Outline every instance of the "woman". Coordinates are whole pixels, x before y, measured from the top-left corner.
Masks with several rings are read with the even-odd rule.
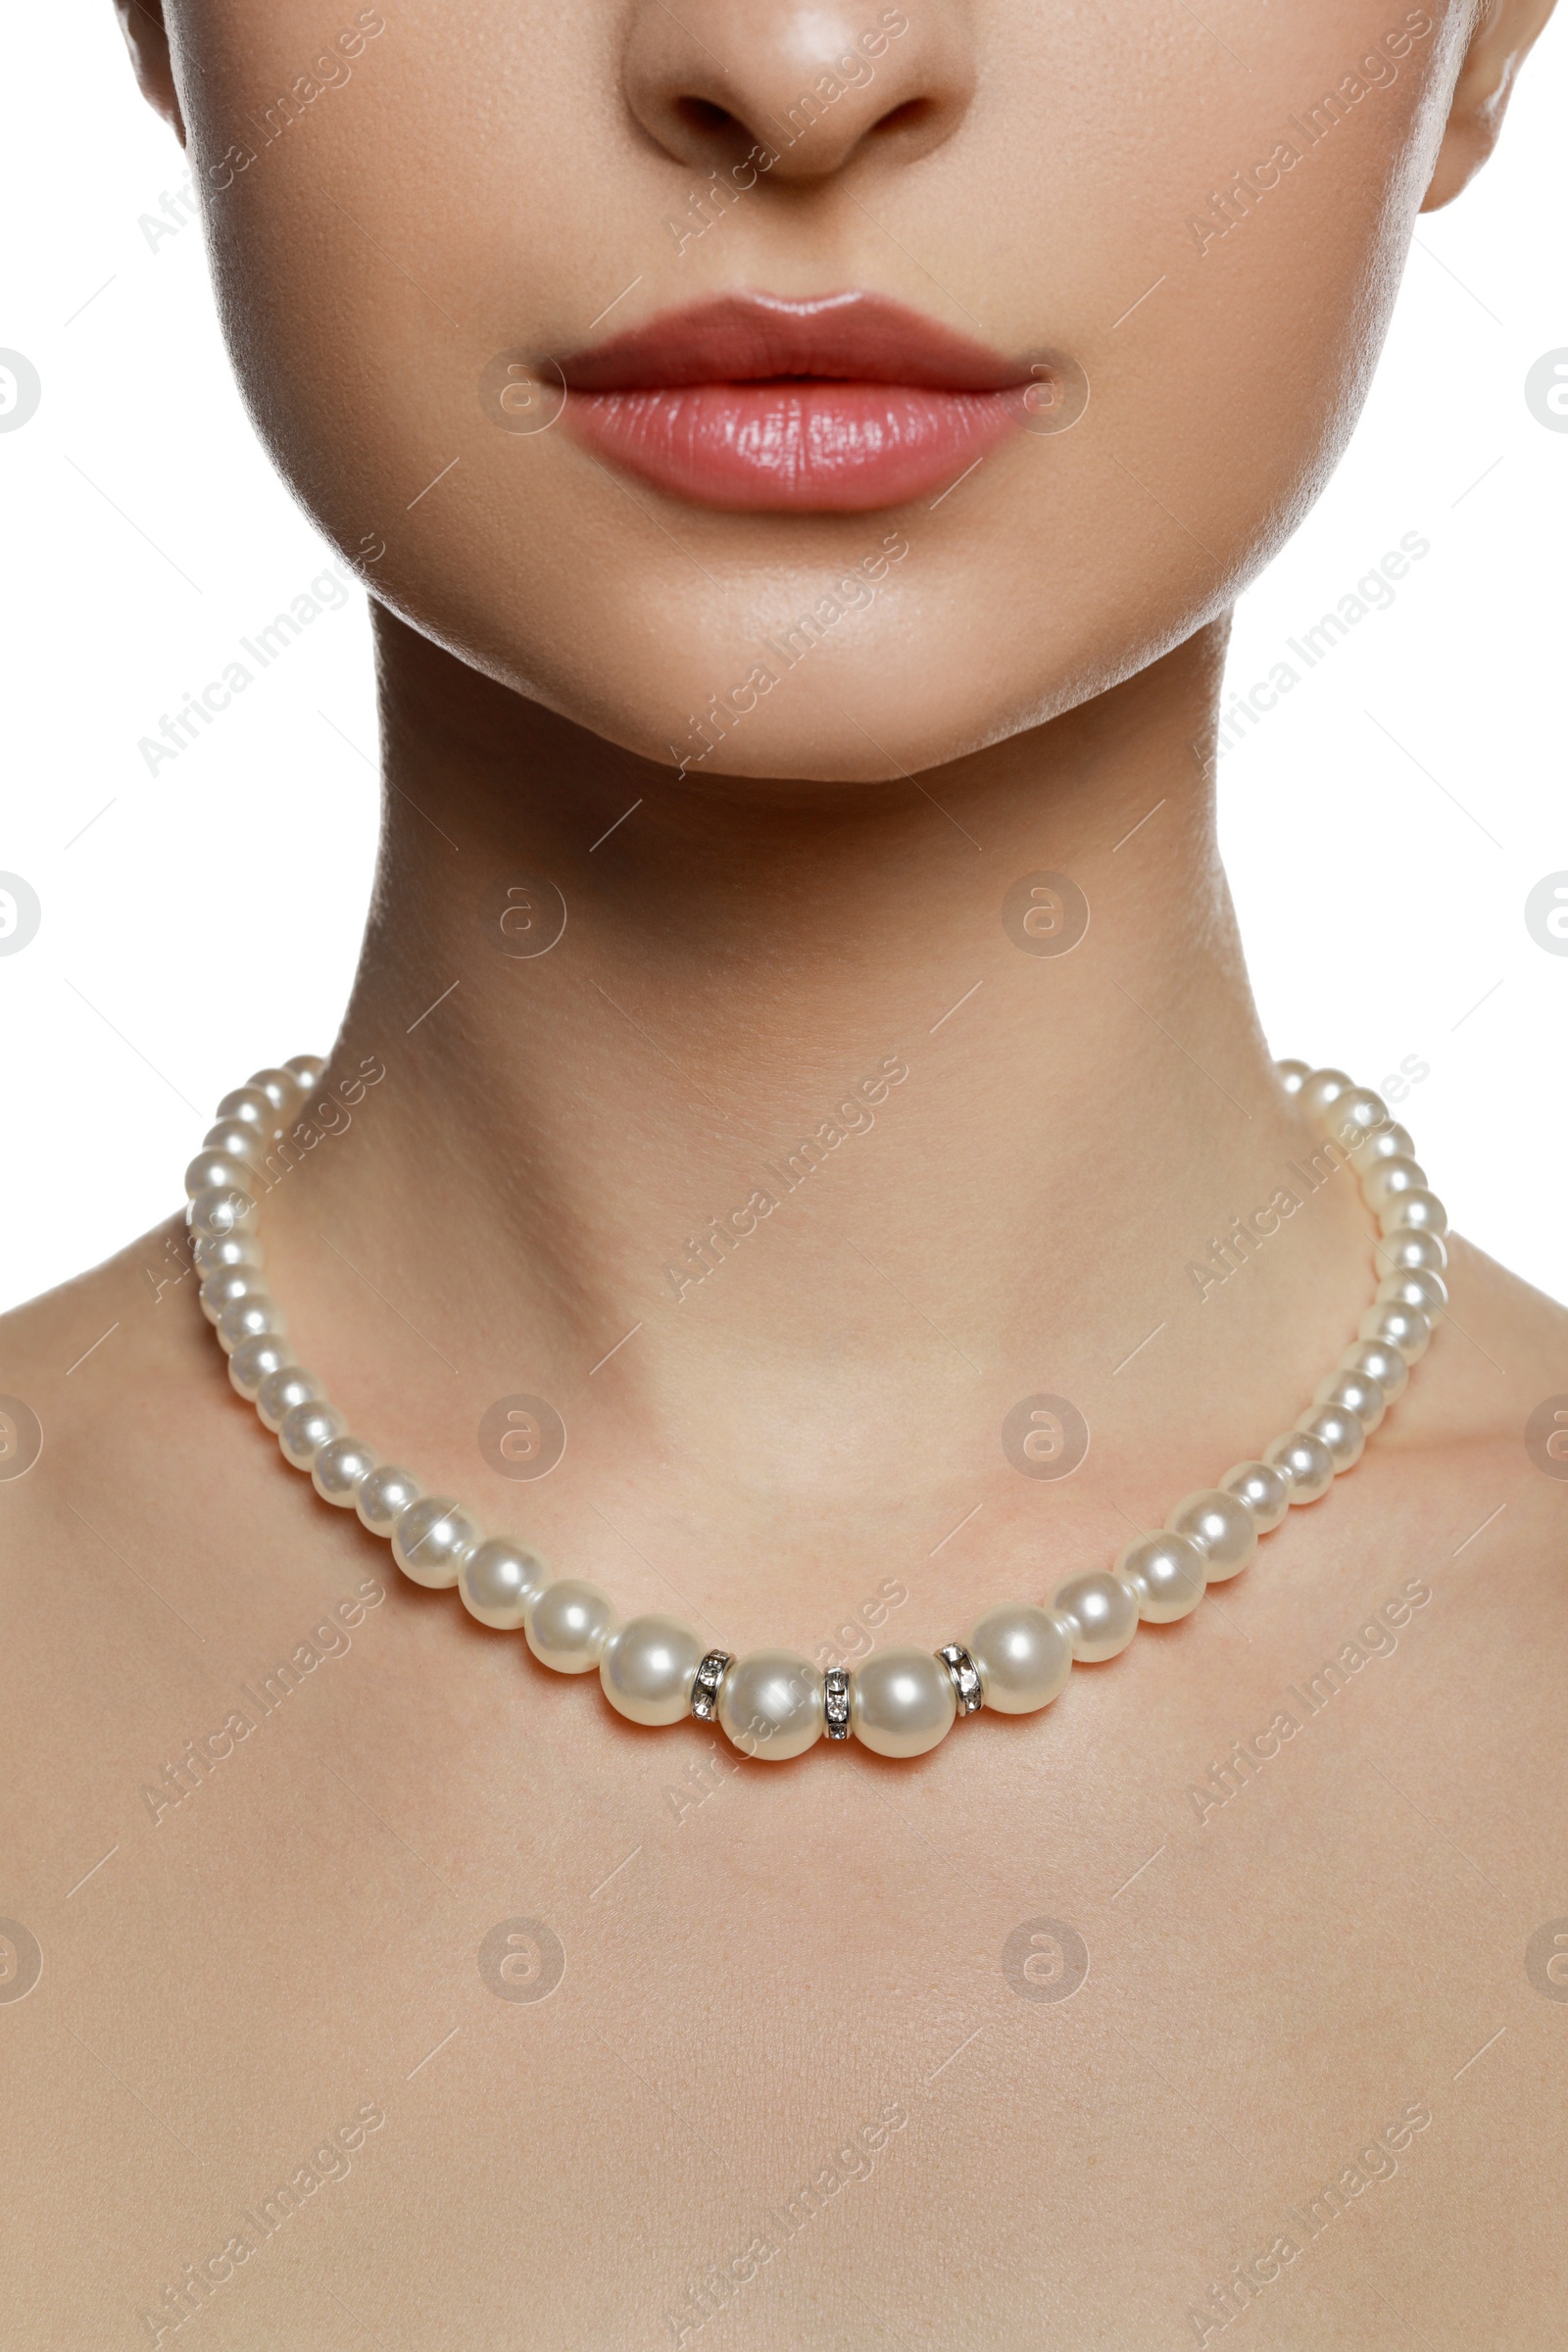
[[[1557,2334],[1562,1641],[1556,1424],[1521,1427],[1568,1385],[1563,1313],[1453,1240],[1391,1102],[1267,1054],[1213,845],[1211,752],[1229,609],[1321,485],[1355,419],[1419,209],[1452,199],[1484,160],[1549,0],[1255,12],[723,0],[402,11],[121,0],[141,86],[191,148],[238,370],[280,468],[373,596],[388,790],[380,874],[352,1003],[330,1056],[241,1082],[193,1166],[185,1219],[6,1323],[14,1477],[4,1487],[18,1885],[5,1948],[27,2161],[13,2168],[16,2340],[405,2345],[973,2345],[1209,2343],[1250,2318],[1278,2346],[1544,2345]],[[1348,847],[1335,955],[1398,906]],[[303,841],[293,921],[334,886]]]

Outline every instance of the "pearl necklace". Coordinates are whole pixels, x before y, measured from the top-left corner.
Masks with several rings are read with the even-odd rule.
[[[315,1377],[292,1362],[281,1313],[266,1287],[256,1231],[270,1154],[324,1073],[320,1059],[304,1055],[227,1095],[185,1180],[201,1303],[228,1356],[229,1379],[321,1496],[390,1543],[401,1572],[425,1588],[456,1588],[468,1612],[485,1627],[521,1632],[537,1660],[562,1674],[597,1672],[605,1695],[620,1715],[643,1726],[715,1720],[742,1753],[770,1761],[796,1757],[820,1740],[857,1740],[882,1756],[915,1757],[935,1747],[960,1714],[1035,1712],[1059,1694],[1074,1663],[1101,1663],[1125,1649],[1141,1622],[1172,1623],[1195,1610],[1207,1585],[1236,1576],[1293,1506],[1313,1503],[1354,1463],[1424,1350],[1446,1299],[1446,1215],[1385,1102],[1339,1071],[1288,1060],[1275,1066],[1339,1165],[1348,1160],[1379,1224],[1377,1292],[1353,1341],[1293,1427],[1172,1510],[1163,1530],[1136,1536],[1108,1568],[1075,1573],[1057,1587],[1047,1606],[1018,1602],[989,1609],[966,1638],[933,1652],[897,1646],[825,1673],[795,1653],[763,1649],[737,1660],[663,1614],[617,1623],[607,1595],[578,1579],[552,1579],[536,1555],[510,1536],[486,1537],[456,1499],[432,1494],[352,1434]]]

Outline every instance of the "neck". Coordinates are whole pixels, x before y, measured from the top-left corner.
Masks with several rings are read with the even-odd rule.
[[[387,1075],[267,1208],[277,1283],[299,1338],[388,1451],[444,1446],[460,1492],[473,1490],[473,1427],[492,1399],[520,1392],[555,1402],[571,1432],[574,1472],[646,1494],[651,1478],[732,1519],[743,1494],[777,1538],[778,1516],[924,1482],[932,1519],[997,1480],[1013,1502],[1042,1491],[1009,1471],[998,1440],[1006,1409],[1033,1392],[1072,1396],[1092,1423],[1117,1510],[1151,1473],[1160,1512],[1293,1418],[1365,1303],[1365,1244],[1349,1186],[1292,1178],[1308,1141],[1270,1072],[1217,857],[1207,771],[1224,630],[1216,627],[1072,713],[920,777],[858,785],[796,785],[659,770],[470,672],[394,621],[379,620],[388,806],[374,908],[331,1077],[369,1059]],[[1210,1250],[1286,1188],[1303,1200],[1275,1235]],[[1066,876],[1088,904],[1088,930],[1068,954],[1040,954],[1081,921],[1073,892],[1028,898],[1037,874]],[[566,1482],[525,1494],[559,1511]]]

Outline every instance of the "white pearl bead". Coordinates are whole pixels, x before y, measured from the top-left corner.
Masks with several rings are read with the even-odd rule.
[[[1403,1125],[1394,1124],[1369,1135],[1350,1154],[1351,1165],[1356,1174],[1364,1179],[1382,1160],[1397,1157],[1414,1159],[1416,1155],[1413,1140]]]
[[[1334,1464],[1328,1449],[1320,1440],[1299,1430],[1291,1430],[1274,1439],[1264,1449],[1263,1458],[1266,1464],[1279,1470],[1289,1483],[1292,1506],[1300,1506],[1314,1501],[1327,1492],[1334,1480]]]
[[[1379,1214],[1399,1194],[1428,1189],[1425,1171],[1413,1158],[1392,1157],[1380,1161],[1362,1181],[1363,1196],[1369,1207]]]
[[[1314,1406],[1340,1410],[1353,1415],[1368,1437],[1375,1432],[1385,1416],[1387,1401],[1382,1386],[1365,1375],[1342,1369],[1325,1376],[1314,1393]]]
[[[1303,1415],[1299,1426],[1302,1433],[1318,1441],[1328,1452],[1336,1475],[1342,1475],[1359,1460],[1366,1443],[1366,1433],[1359,1419],[1350,1411],[1336,1406],[1320,1406]]]
[[[297,1107],[305,1091],[296,1077],[286,1069],[269,1068],[253,1074],[247,1084],[249,1089],[262,1094],[270,1103],[277,1120],[284,1123]]]
[[[1392,1115],[1383,1100],[1372,1090],[1352,1086],[1334,1100],[1323,1122],[1324,1132],[1349,1153],[1370,1136],[1393,1125]]]
[[[1222,1488],[1196,1492],[1183,1500],[1167,1517],[1166,1529],[1191,1540],[1204,1558],[1207,1583],[1226,1581],[1248,1566],[1256,1554],[1257,1526],[1250,1509]]]
[[[1363,1341],[1395,1348],[1409,1364],[1417,1361],[1430,1344],[1432,1324],[1420,1310],[1392,1303],[1377,1303],[1367,1309],[1358,1326],[1358,1335]]]
[[[651,1613],[626,1622],[608,1638],[598,1664],[602,1688],[612,1706],[628,1721],[647,1726],[668,1726],[690,1715],[693,1682],[707,1646],[689,1627],[667,1616]]]
[[[585,1673],[597,1667],[605,1642],[614,1627],[612,1604],[596,1586],[567,1578],[548,1585],[527,1603],[524,1619],[525,1640],[538,1661],[555,1671],[567,1674]]]
[[[229,1093],[218,1105],[217,1117],[220,1121],[234,1121],[252,1128],[269,1144],[276,1133],[277,1117],[270,1100],[257,1088],[248,1086]]]
[[[291,1057],[282,1064],[283,1073],[293,1079],[304,1094],[309,1094],[318,1086],[324,1073],[325,1061],[320,1055],[303,1054]]]
[[[371,1470],[360,1488],[355,1504],[358,1517],[368,1532],[389,1541],[399,1517],[423,1494],[420,1485],[411,1474],[395,1465],[384,1464]]]
[[[1382,1344],[1357,1341],[1341,1357],[1341,1369],[1353,1375],[1363,1375],[1377,1384],[1389,1403],[1396,1401],[1407,1386],[1409,1375],[1408,1364],[1396,1349]]]
[[[1116,1655],[1130,1643],[1138,1626],[1140,1598],[1109,1570],[1094,1570],[1069,1578],[1055,1591],[1051,1605],[1067,1626],[1075,1660],[1097,1664]]]
[[[221,1271],[243,1269],[260,1271],[263,1264],[263,1252],[259,1242],[252,1234],[234,1233],[217,1239],[202,1237],[195,1239],[191,1246],[192,1260],[199,1277],[204,1280]]]
[[[1065,1686],[1073,1664],[1071,1642],[1064,1625],[1050,1611],[1028,1604],[1004,1604],[987,1612],[971,1629],[965,1644],[979,1674],[986,1706],[1004,1714],[1025,1714],[1051,1703]]]
[[[728,1739],[747,1755],[760,1761],[787,1761],[803,1753],[821,1738],[825,1722],[825,1693],[821,1674],[807,1659],[778,1649],[753,1652],[729,1666],[718,1691],[717,1717]]]
[[[1415,1189],[1396,1194],[1378,1210],[1380,1228],[1385,1237],[1397,1233],[1416,1231],[1443,1238],[1447,1232],[1447,1218],[1446,1208],[1436,1195],[1425,1189]]]
[[[956,1714],[956,1692],[952,1676],[940,1658],[914,1647],[895,1647],[873,1653],[853,1672],[850,1698],[851,1730],[862,1745],[885,1757],[911,1758],[931,1751],[951,1729]]]
[[[320,1400],[324,1393],[317,1377],[291,1363],[266,1377],[259,1388],[255,1400],[260,1418],[269,1430],[277,1434],[288,1413],[302,1403]]]
[[[259,1290],[222,1307],[215,1326],[218,1338],[225,1352],[230,1352],[245,1341],[257,1337],[280,1337],[286,1332],[286,1321],[275,1300],[264,1290]]]
[[[1298,1096],[1305,1082],[1312,1074],[1310,1065],[1298,1059],[1283,1059],[1274,1063],[1275,1073],[1288,1096]]]
[[[266,1335],[242,1342],[228,1356],[228,1377],[235,1391],[249,1401],[256,1402],[263,1384],[273,1374],[290,1367],[290,1356],[286,1341],[274,1335]]]
[[[1234,1465],[1217,1484],[1219,1491],[1233,1495],[1245,1504],[1259,1534],[1270,1533],[1280,1525],[1288,1514],[1291,1499],[1289,1483],[1279,1471],[1260,1461],[1252,1460]]]
[[[239,1162],[254,1172],[266,1157],[267,1142],[258,1129],[237,1120],[219,1120],[203,1138],[203,1153],[215,1152]],[[248,1189],[255,1190],[254,1179]]]
[[[1381,1276],[1406,1271],[1425,1271],[1443,1275],[1447,1263],[1447,1250],[1443,1236],[1429,1230],[1400,1229],[1383,1238],[1375,1247],[1374,1255]]]
[[[550,1581],[544,1565],[533,1553],[506,1537],[485,1540],[464,1559],[457,1587],[466,1609],[477,1621],[495,1630],[511,1632],[523,1627],[527,1604]]]
[[[353,1436],[339,1436],[322,1446],[312,1463],[312,1480],[318,1494],[336,1507],[353,1508],[360,1487],[375,1465],[376,1458],[371,1447]]]
[[[1151,1623],[1172,1623],[1190,1614],[1202,1599],[1206,1582],[1205,1562],[1198,1545],[1185,1535],[1166,1531],[1136,1537],[1125,1545],[1115,1561],[1115,1576],[1131,1588],[1137,1597],[1140,1618]],[[1249,1517],[1248,1532],[1252,1533]]]
[[[1378,1286],[1375,1298],[1378,1304],[1392,1303],[1418,1309],[1434,1324],[1446,1305],[1448,1295],[1446,1286],[1441,1276],[1421,1269],[1410,1269],[1382,1278]]]
[[[1339,1097],[1352,1091],[1353,1081],[1343,1071],[1331,1067],[1313,1072],[1299,1090],[1298,1100],[1308,1120],[1321,1130],[1325,1116]]]
[[[251,1198],[256,1187],[256,1172],[248,1161],[210,1151],[202,1151],[188,1165],[184,1179],[185,1192],[190,1200],[212,1191],[232,1191]]]
[[[287,1460],[297,1469],[310,1471],[320,1448],[346,1433],[346,1419],[340,1411],[324,1400],[314,1400],[296,1405],[284,1418],[277,1433],[280,1446]]]
[[[269,1297],[265,1280],[258,1270],[237,1266],[206,1276],[199,1287],[198,1298],[204,1315],[214,1325],[218,1324],[225,1307],[251,1297]]]
[[[256,1204],[251,1197],[237,1188],[227,1186],[205,1190],[188,1203],[187,1222],[191,1233],[198,1238],[220,1238],[235,1232],[255,1230],[258,1222]]]
[[[445,1590],[457,1585],[464,1556],[481,1540],[477,1526],[453,1499],[437,1496],[424,1496],[411,1503],[398,1517],[392,1531],[393,1557],[401,1570],[413,1581],[428,1589]]]

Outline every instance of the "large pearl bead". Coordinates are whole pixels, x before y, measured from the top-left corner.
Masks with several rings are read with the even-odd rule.
[[[289,1367],[290,1357],[287,1342],[274,1335],[264,1335],[242,1342],[228,1356],[228,1377],[235,1391],[248,1401],[256,1402],[264,1383],[272,1375]]]
[[[1341,1359],[1341,1369],[1354,1376],[1363,1376],[1375,1382],[1389,1403],[1395,1402],[1408,1385],[1409,1369],[1404,1357],[1395,1348],[1383,1344],[1358,1341],[1346,1350]]]
[[[347,1424],[342,1412],[324,1400],[313,1400],[296,1405],[284,1418],[277,1433],[281,1449],[289,1463],[303,1471],[311,1471],[321,1448],[346,1433]]]
[[[229,1353],[246,1340],[258,1337],[281,1337],[286,1331],[286,1319],[276,1302],[266,1289],[258,1288],[239,1299],[230,1301],[221,1308],[215,1325],[216,1333],[225,1352]]]
[[[1317,1500],[1334,1483],[1334,1463],[1327,1447],[1320,1439],[1299,1430],[1291,1430],[1276,1438],[1265,1447],[1263,1457],[1266,1464],[1279,1470],[1290,1487],[1292,1506],[1299,1506]]]
[[[1422,1311],[1433,1324],[1447,1304],[1447,1288],[1440,1275],[1421,1269],[1407,1269],[1384,1277],[1377,1287],[1376,1299],[1378,1304],[1393,1303]]]
[[[312,1481],[318,1495],[336,1507],[352,1508],[363,1481],[375,1466],[376,1458],[372,1449],[363,1441],[352,1436],[342,1436],[334,1439],[320,1448],[311,1466]]]
[[[857,1740],[874,1752],[888,1757],[910,1758],[929,1752],[946,1735],[956,1719],[957,1699],[953,1678],[941,1658],[916,1648],[900,1646],[875,1652],[854,1671],[851,1684],[851,1729]]]
[[[237,1233],[215,1239],[199,1237],[191,1245],[192,1261],[202,1281],[224,1271],[243,1270],[260,1271],[263,1264],[263,1252],[260,1243],[253,1235]]]
[[[369,1533],[390,1540],[398,1519],[421,1495],[422,1488],[410,1473],[394,1465],[384,1464],[371,1470],[360,1488],[355,1502],[358,1517]]]
[[[1392,1115],[1383,1100],[1370,1089],[1352,1087],[1336,1097],[1323,1123],[1328,1136],[1350,1153],[1373,1134],[1387,1129],[1392,1123]]]
[[[1387,1302],[1374,1304],[1363,1315],[1358,1326],[1358,1335],[1363,1341],[1394,1348],[1410,1363],[1417,1361],[1430,1345],[1432,1330],[1431,1321],[1418,1309]]]
[[[1329,1453],[1336,1475],[1343,1474],[1359,1460],[1365,1446],[1366,1434],[1362,1424],[1352,1411],[1333,1406],[1322,1406],[1303,1414],[1299,1427],[1302,1433],[1317,1440]]]
[[[1341,1369],[1326,1376],[1314,1393],[1314,1405],[1348,1412],[1354,1417],[1369,1437],[1383,1421],[1387,1407],[1385,1393],[1379,1384],[1365,1375]]]
[[[219,1323],[225,1306],[253,1296],[265,1298],[270,1296],[262,1273],[257,1269],[239,1266],[207,1275],[200,1285],[198,1298],[204,1316],[215,1325]]]
[[[1383,1159],[1362,1179],[1362,1194],[1369,1207],[1378,1213],[1397,1195],[1427,1188],[1426,1172],[1415,1159],[1399,1156]]]
[[[204,1150],[188,1165],[184,1179],[187,1198],[192,1200],[209,1192],[233,1192],[249,1198],[255,1193],[256,1171],[248,1160],[230,1156],[216,1151]]]
[[[1285,1093],[1290,1096],[1298,1096],[1306,1080],[1312,1075],[1311,1065],[1299,1059],[1289,1058],[1276,1061],[1274,1065],[1275,1073]]]
[[[318,1086],[324,1073],[325,1060],[320,1056],[310,1054],[290,1057],[282,1066],[283,1073],[294,1080],[303,1094],[309,1094]]]
[[[1124,1546],[1115,1563],[1115,1575],[1132,1589],[1138,1599],[1139,1615],[1145,1622],[1172,1623],[1192,1613],[1202,1598],[1206,1583],[1205,1564],[1200,1548],[1186,1535],[1166,1531],[1135,1538]]]
[[[601,1686],[612,1706],[628,1721],[647,1726],[668,1726],[690,1715],[693,1682],[707,1645],[684,1624],[662,1614],[649,1614],[629,1620],[608,1638],[600,1658]]]
[[[1421,1228],[1402,1228],[1385,1236],[1375,1247],[1374,1257],[1381,1276],[1411,1270],[1428,1271],[1442,1276],[1447,1264],[1447,1251],[1444,1236]]]
[[[297,1107],[306,1090],[288,1069],[269,1068],[252,1074],[247,1087],[258,1092],[270,1103],[274,1115],[279,1122],[286,1121]]]
[[[445,1590],[457,1585],[464,1556],[480,1541],[478,1527],[454,1500],[437,1496],[424,1496],[410,1504],[399,1516],[392,1529],[392,1550],[398,1567],[413,1581],[428,1589]]]
[[[270,1143],[277,1130],[277,1117],[270,1100],[254,1086],[247,1086],[227,1094],[218,1105],[217,1117],[220,1122],[236,1122],[252,1129],[267,1143]]]
[[[1135,1635],[1139,1619],[1140,1598],[1109,1570],[1094,1570],[1067,1579],[1054,1592],[1051,1605],[1067,1626],[1075,1661],[1097,1663],[1109,1659],[1125,1649]]]
[[[463,1562],[458,1584],[459,1595],[469,1614],[486,1627],[509,1632],[522,1628],[528,1603],[550,1581],[543,1563],[533,1553],[507,1538],[494,1538],[480,1544]]]
[[[821,1674],[808,1659],[777,1649],[754,1652],[730,1665],[719,1688],[717,1717],[729,1740],[748,1756],[764,1761],[784,1761],[802,1754],[821,1738],[825,1721],[825,1692]]]
[[[1244,1461],[1232,1467],[1218,1483],[1218,1491],[1231,1494],[1246,1505],[1259,1534],[1270,1533],[1282,1523],[1290,1508],[1290,1489],[1288,1481],[1278,1470],[1260,1461]]]
[[[965,1644],[980,1676],[985,1705],[1004,1714],[1023,1714],[1039,1710],[1055,1698],[1066,1684],[1073,1664],[1071,1642],[1063,1625],[1052,1612],[1030,1604],[1004,1604],[987,1612],[972,1628]]]
[[[1394,1158],[1415,1159],[1414,1142],[1402,1125],[1395,1124],[1370,1134],[1350,1154],[1351,1166],[1358,1176],[1364,1178],[1382,1161]]]
[[[235,1232],[255,1230],[257,1219],[256,1203],[250,1195],[230,1186],[202,1191],[188,1202],[187,1221],[191,1233],[199,1238],[220,1239]]]
[[[1429,1190],[1417,1188],[1401,1191],[1389,1198],[1377,1210],[1382,1236],[1413,1231],[1429,1234],[1441,1239],[1446,1234],[1448,1221],[1446,1211],[1441,1200]]]
[[[1167,1530],[1191,1540],[1202,1555],[1208,1584],[1229,1580],[1249,1565],[1256,1554],[1257,1528],[1250,1510],[1234,1495],[1219,1488],[1196,1492],[1183,1500],[1167,1517]]]
[[[612,1631],[614,1620],[612,1602],[598,1588],[579,1580],[565,1579],[549,1584],[526,1604],[524,1623],[525,1638],[532,1653],[547,1667],[564,1674],[582,1674],[597,1668],[605,1642]]]
[[[219,1120],[207,1133],[203,1140],[203,1153],[219,1153],[241,1163],[254,1174],[267,1156],[267,1142],[258,1129],[239,1120]],[[255,1190],[254,1183],[248,1181],[246,1189]]]
[[[322,1388],[317,1378],[296,1365],[287,1364],[264,1378],[255,1399],[259,1415],[266,1427],[276,1435],[290,1411],[303,1403],[318,1400],[322,1397]]]
[[[1329,1067],[1313,1072],[1303,1083],[1298,1091],[1298,1102],[1311,1124],[1322,1132],[1327,1115],[1340,1097],[1352,1091],[1354,1082],[1346,1072]]]

